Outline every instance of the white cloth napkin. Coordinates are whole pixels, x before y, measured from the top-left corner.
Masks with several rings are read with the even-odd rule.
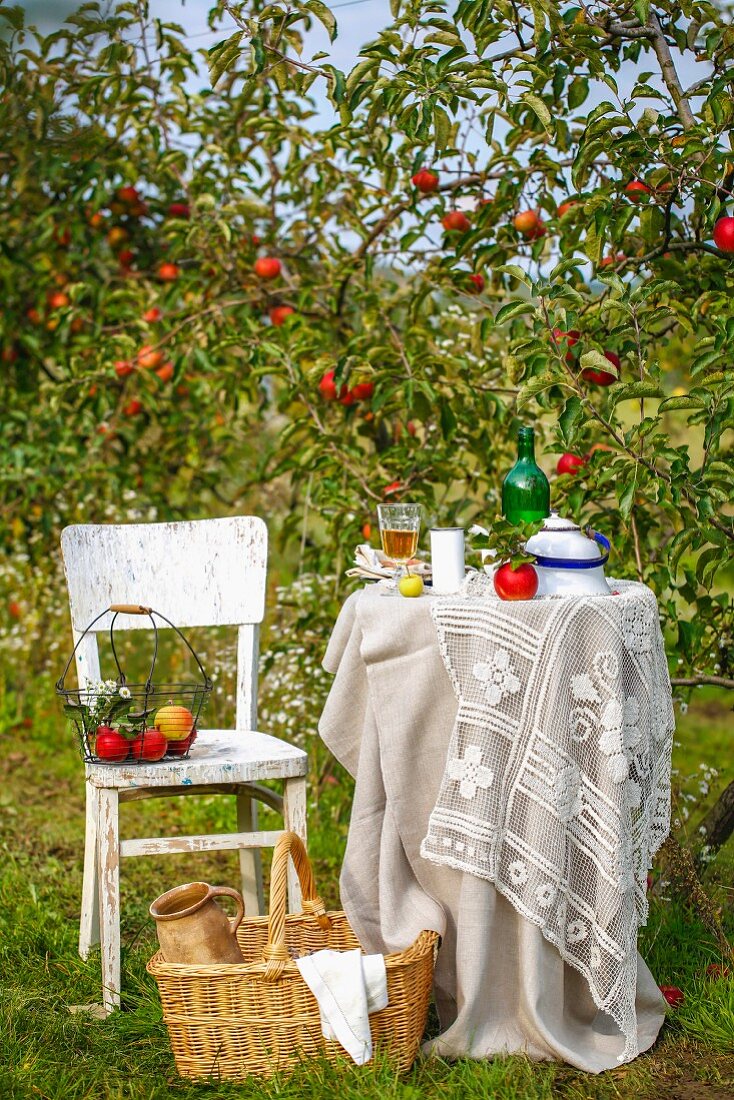
[[[372,547],[368,543],[357,545],[355,551],[354,566],[345,572],[347,576],[356,576],[368,579],[388,579],[393,577],[396,567],[396,563],[385,555],[382,550]],[[425,578],[430,576],[431,570],[430,563],[422,561],[416,558],[412,558],[409,563],[411,572],[419,574]]]
[[[362,1065],[372,1058],[372,1041],[368,1015],[387,1007],[388,997],[384,956],[380,954],[366,956],[358,949],[342,952],[325,949],[295,960],[302,977],[317,1000],[320,1010],[322,1033],[326,1039],[337,1039],[356,1064]]]

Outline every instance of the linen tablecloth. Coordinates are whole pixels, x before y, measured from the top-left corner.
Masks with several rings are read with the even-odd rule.
[[[560,1059],[583,1070],[598,1072],[618,1065],[627,1045],[617,1023],[595,1005],[585,976],[564,961],[536,924],[526,919],[486,879],[422,858],[420,852],[441,787],[459,703],[442,658],[430,608],[435,596],[408,601],[371,586],[351,595],[342,608],[324,659],[324,667],[336,676],[318,728],[326,744],[356,780],[351,822],[341,879],[342,902],[356,934],[367,952],[403,950],[424,929],[436,930],[442,938],[433,985],[442,1033],[425,1045],[424,1052],[449,1057],[490,1057],[496,1053],[523,1052],[536,1059]],[[654,1042],[663,1020],[665,1003],[644,961],[637,955],[637,1048],[644,1051]]]

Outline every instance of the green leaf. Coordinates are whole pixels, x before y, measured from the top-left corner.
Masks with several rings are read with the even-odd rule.
[[[543,125],[546,130],[550,131],[552,122],[551,114],[545,102],[538,96],[527,91],[522,97],[524,102],[532,109]]]
[[[533,397],[555,385],[558,385],[561,380],[556,373],[546,372],[533,377],[521,387],[518,393],[516,402],[518,410],[528,403]]]
[[[215,45],[208,50],[208,67],[212,86],[215,86],[221,77],[234,63],[241,53],[240,44],[245,31],[239,30],[222,42]]]
[[[571,446],[575,438],[577,425],[584,419],[584,408],[582,403],[578,396],[572,395],[568,399],[562,412],[559,418],[559,426],[566,446]]]
[[[595,348],[581,354],[580,361],[580,366],[582,370],[591,369],[596,370],[600,370],[618,377],[618,371],[614,364]]]
[[[638,19],[643,26],[647,23],[650,14],[651,0],[634,0],[633,7]]]
[[[509,303],[501,307],[498,311],[495,317],[495,324],[500,325],[520,315],[534,311],[535,307],[531,301],[524,300]]]
[[[705,407],[705,403],[699,398],[689,395],[681,395],[667,398],[660,403],[659,412],[666,412],[678,410],[684,410],[697,409]]]
[[[657,383],[642,381],[635,382],[626,384],[616,384],[610,392],[610,394],[615,404],[628,400],[647,398],[658,398],[663,395]]]
[[[306,0],[305,7],[312,12],[327,30],[331,42],[333,42],[337,36],[337,25],[336,20],[331,10],[320,0]]]

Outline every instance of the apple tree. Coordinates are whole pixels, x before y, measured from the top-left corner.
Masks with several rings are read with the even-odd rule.
[[[727,5],[630,0],[569,4],[548,0],[391,0],[391,20],[364,45],[351,72],[338,71],[325,49],[311,55],[306,32],[320,26],[325,45],[339,33],[333,12],[320,0],[220,2],[209,13],[215,44],[204,50],[175,24],[152,19],[145,0],[84,5],[54,35],[40,36],[24,26],[20,9],[0,3],[0,124],[6,137],[0,156],[1,379],[5,412],[0,490],[5,550],[42,564],[63,523],[83,517],[198,515],[252,509],[266,513],[302,567],[342,572],[380,500],[415,499],[437,523],[493,523],[518,424],[535,423],[548,472],[565,456],[551,486],[554,506],[612,535],[614,575],[644,579],[658,594],[678,693],[704,683],[734,687],[734,607],[727,591],[734,533],[732,505],[734,382],[729,350],[734,328],[734,160],[730,147],[734,36]]]

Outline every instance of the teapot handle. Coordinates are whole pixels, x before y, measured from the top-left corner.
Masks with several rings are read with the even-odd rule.
[[[594,564],[602,566],[606,564],[609,558],[611,547],[610,540],[605,536],[599,532],[595,531],[587,526],[586,531],[588,537],[593,538],[602,550],[602,558]]]
[[[235,934],[245,915],[245,908],[243,898],[239,892],[231,888],[223,886],[211,886],[208,897],[225,896],[233,898],[237,904],[237,912],[232,924],[232,933]]]

